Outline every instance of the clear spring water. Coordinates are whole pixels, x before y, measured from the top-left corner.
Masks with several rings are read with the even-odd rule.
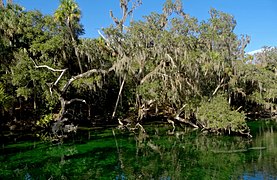
[[[80,130],[71,140],[60,145],[54,145],[40,141],[27,135],[21,135],[21,138],[10,138],[11,136],[2,136],[2,146],[0,152],[0,179],[24,179],[28,180],[35,179],[158,179],[162,180],[187,179],[277,179],[277,124],[272,121],[256,121],[249,123],[253,137],[252,139],[237,137],[218,136],[206,135],[188,128],[177,129],[173,135],[169,135],[171,130],[171,126],[165,125],[144,126],[146,133],[139,131],[133,133],[117,130],[115,127],[95,130]]]

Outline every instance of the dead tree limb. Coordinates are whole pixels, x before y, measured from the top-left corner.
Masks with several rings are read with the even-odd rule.
[[[54,72],[62,72],[68,70],[66,69],[55,69],[46,65],[41,65],[39,66],[35,65],[35,68],[46,68]]]
[[[188,121],[184,119],[179,116],[175,116],[175,118],[174,119],[186,124],[188,124],[195,128],[199,128],[200,127],[190,121]]]
[[[81,102],[86,103],[86,101],[82,99],[74,98],[74,99],[69,100],[71,101],[65,101],[65,104],[68,105],[74,102]]]
[[[110,43],[109,39],[108,39],[102,34],[100,30],[98,30],[98,34],[109,44]]]
[[[35,68],[45,68],[51,71],[56,72],[61,72],[55,82],[50,84],[50,92],[52,95],[52,88],[55,90],[59,97],[59,98],[61,105],[61,109],[59,115],[60,116],[56,119],[61,122],[65,113],[66,108],[65,106],[70,104],[74,102],[79,102],[86,103],[86,101],[82,99],[76,98],[74,98],[70,100],[65,100],[64,96],[70,85],[76,80],[83,78],[89,77],[93,74],[98,74],[96,73],[105,74],[113,70],[114,68],[115,67],[111,67],[111,68],[107,70],[97,69],[92,69],[88,71],[77,75],[70,78],[64,85],[61,90],[57,87],[58,84],[60,80],[63,76],[67,69],[56,69],[46,65],[37,65],[35,61],[33,60],[32,60],[34,64]]]
[[[222,83],[224,82],[224,77],[223,77],[220,82],[216,88],[213,92],[211,96],[208,100],[209,101],[211,101],[212,97],[216,94],[219,89],[220,88],[224,86]],[[225,83],[225,85],[226,85],[226,84]]]
[[[222,84],[224,80],[224,78],[222,78],[219,84],[216,88],[212,94],[213,97],[215,94],[216,94],[220,87],[222,87]]]
[[[62,92],[64,93],[68,88],[71,84],[73,82],[76,80],[83,78],[89,77],[93,74],[99,73],[104,74],[105,74],[111,70],[108,71],[100,69],[92,69],[88,71],[77,75],[72,77],[72,79],[71,77],[63,87],[61,91]]]
[[[176,117],[179,116],[187,105],[186,103],[185,105],[181,106],[183,107],[179,109],[176,114]]]
[[[136,0],[132,5],[131,9],[129,9],[128,5],[130,1],[131,0],[120,0],[120,7],[122,11],[122,15],[121,19],[119,19],[116,17],[114,15],[112,10],[110,10],[110,15],[117,27],[119,27],[122,32],[123,30],[124,24],[126,21],[129,15],[130,16],[131,16],[133,12],[136,8],[142,4],[142,0]]]
[[[66,71],[68,69],[64,69],[64,71],[62,71],[62,72],[55,82],[54,85],[55,87],[57,85],[59,81],[62,77]]]
[[[173,67],[176,68],[177,67],[172,57],[167,53],[166,54],[166,55],[169,59],[171,62]]]
[[[33,64],[34,62],[35,68],[46,68],[54,72],[61,72],[61,73],[57,79],[56,80],[54,84],[53,84],[51,83],[49,86],[49,90],[51,95],[52,95],[52,91],[53,85],[55,86],[53,87],[56,87],[58,83],[64,74],[67,70],[67,68],[65,69],[55,69],[49,66],[45,65],[39,65],[39,67],[33,59],[32,60]]]
[[[117,108],[121,94],[123,89],[126,77],[126,73],[123,78],[122,84],[121,84],[117,99],[114,110],[112,116],[112,120],[114,118]]]

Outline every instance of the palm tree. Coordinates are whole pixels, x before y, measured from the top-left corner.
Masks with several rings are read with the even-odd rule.
[[[81,73],[83,73],[83,71],[81,63],[79,54],[77,48],[77,43],[78,35],[82,33],[82,28],[79,22],[80,22],[81,12],[77,4],[74,0],[61,0],[60,2],[60,6],[59,6],[54,15],[56,21],[58,22],[63,26],[67,27],[68,33],[70,34],[72,42],[73,43],[76,57],[77,57],[78,63]]]
[[[61,3],[54,15],[55,19],[63,25],[66,25],[72,32],[73,34],[75,31],[76,35],[75,33],[76,37],[78,35],[76,31],[78,31],[79,28],[80,30],[80,25],[79,23],[81,15],[81,12],[77,4],[74,0],[61,0],[60,3]]]

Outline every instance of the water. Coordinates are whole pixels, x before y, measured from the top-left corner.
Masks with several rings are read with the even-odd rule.
[[[66,142],[62,145],[53,145],[35,140],[18,139],[12,143],[2,141],[2,147],[0,151],[0,179],[23,179],[27,180],[36,179],[158,179],[162,180],[187,179],[277,179],[277,124],[271,121],[249,122],[253,136],[252,140],[240,137],[228,137],[204,135],[189,128],[177,129],[173,135],[171,135],[171,126],[163,125],[159,125],[154,127],[148,126],[144,126],[146,133],[139,131],[132,133],[120,131],[114,128],[110,128],[95,130],[82,130],[72,138],[72,141]]]

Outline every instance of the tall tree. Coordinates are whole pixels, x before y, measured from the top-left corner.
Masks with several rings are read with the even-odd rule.
[[[113,11],[110,11],[110,15],[119,31],[119,33],[123,33],[124,28],[124,24],[129,16],[131,16],[136,8],[142,4],[142,0],[136,0],[133,2],[130,0],[120,0],[120,7],[122,11],[122,15],[121,19],[118,19],[118,18],[114,16]],[[120,84],[121,84],[116,102],[112,116],[113,119],[115,116],[119,101],[121,97],[126,78],[126,74],[124,73],[119,73]],[[118,57],[119,61],[122,61],[123,59],[123,63],[125,61],[123,57],[125,56],[121,49],[118,46],[114,48],[117,49],[118,53]],[[132,3],[131,9],[130,7],[131,1]],[[118,63],[121,64],[120,62]]]
[[[61,28],[65,27],[65,36],[69,33],[71,40],[73,44],[75,55],[77,59],[80,71],[82,73],[84,72],[83,69],[80,56],[77,48],[79,35],[83,33],[83,29],[80,23],[81,13],[81,12],[77,4],[74,0],[61,0],[59,6],[54,15],[56,21],[60,23],[61,27]]]

